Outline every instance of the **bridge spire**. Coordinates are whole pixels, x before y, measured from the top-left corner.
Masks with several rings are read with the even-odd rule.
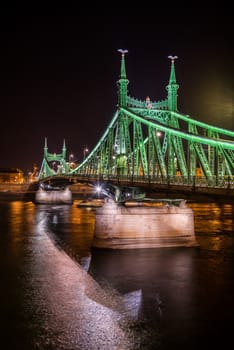
[[[44,149],[44,157],[47,157],[48,152],[47,139],[48,138],[45,138]]]
[[[121,66],[120,79],[118,80],[119,92],[118,90],[119,98],[119,106],[121,107],[125,107],[127,103],[127,86],[129,82],[127,79],[126,73],[125,62],[125,54],[129,51],[125,49],[118,49],[119,50],[117,51],[121,53]]]
[[[177,111],[177,91],[179,87],[179,86],[176,82],[176,78],[174,61],[179,57],[175,56],[168,56],[168,57],[171,61],[171,69],[170,74],[169,83],[166,88],[168,92],[168,106],[169,110],[173,111]]]
[[[67,148],[66,150],[65,138],[63,142],[62,154],[64,159],[66,159],[66,154]]]

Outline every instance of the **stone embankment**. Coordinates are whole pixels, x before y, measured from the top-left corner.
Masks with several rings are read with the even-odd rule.
[[[38,189],[38,184],[36,183],[25,183],[21,184],[3,183],[5,184],[0,184],[0,199],[3,200],[34,200],[36,192]],[[91,187],[84,184],[76,184],[69,187],[72,193],[73,199],[80,198],[82,199],[88,197],[94,194],[94,190]]]
[[[5,184],[0,184],[0,199],[3,200],[16,200],[18,199],[23,200],[28,192],[30,184],[27,183],[21,184],[3,183]]]

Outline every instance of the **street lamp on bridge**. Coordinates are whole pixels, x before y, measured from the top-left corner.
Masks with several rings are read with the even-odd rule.
[[[83,153],[84,151],[83,156],[84,156],[83,158],[85,161],[86,155],[89,151],[90,150],[86,147],[85,146]]]
[[[76,162],[74,158],[74,155],[72,154],[69,155],[69,160],[68,164],[70,168],[74,169],[76,166],[75,162]]]

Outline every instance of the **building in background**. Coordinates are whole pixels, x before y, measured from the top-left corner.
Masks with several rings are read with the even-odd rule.
[[[25,179],[24,174],[22,170],[18,168],[0,168],[0,183],[20,184],[21,184],[25,182]]]

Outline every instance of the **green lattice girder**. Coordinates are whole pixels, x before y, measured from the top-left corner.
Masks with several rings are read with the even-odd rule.
[[[70,168],[68,164],[68,162],[66,162],[66,151],[65,140],[63,144],[62,152],[58,154],[54,153],[49,153],[48,150],[47,143],[47,139],[45,139],[44,154],[43,160],[39,174],[39,179],[44,178],[49,176],[53,176],[61,173],[65,174],[70,172]],[[56,162],[59,166],[56,172],[53,167],[52,163]]]
[[[159,118],[156,111],[151,112],[151,117],[138,115],[127,108],[120,108],[115,114],[110,124],[102,137],[96,146],[83,163],[71,172],[86,174],[89,168],[89,173],[116,175],[120,163],[127,168],[123,174],[132,175],[148,175],[157,174],[163,177],[175,175],[178,170],[183,177],[190,177],[195,176],[197,166],[201,166],[204,176],[209,179],[215,176],[233,175],[234,171],[233,165],[234,163],[234,145],[233,141],[221,138],[220,135],[225,135],[230,138],[234,136],[234,132],[206,124],[192,119],[176,112],[159,111]],[[181,131],[179,121],[186,121],[188,131]],[[162,132],[163,137],[161,140],[156,135],[158,131]],[[118,145],[119,153],[115,151],[115,141],[118,140]],[[203,133],[210,136],[199,135],[198,127],[201,128]],[[127,159],[127,164],[122,162]]]
[[[218,184],[220,178],[226,175],[234,176],[234,132],[204,123],[182,114],[177,111],[177,91],[179,87],[176,81],[174,61],[177,57],[169,56],[171,63],[169,83],[166,87],[167,93],[167,98],[161,101],[151,101],[148,96],[144,101],[128,96],[128,82],[125,65],[125,54],[127,50],[120,49],[121,55],[121,61],[120,78],[117,83],[118,87],[118,109],[100,140],[82,163],[75,170],[69,170],[69,174],[100,175],[127,175],[133,176],[138,175],[160,177],[166,181],[171,177],[178,176],[184,179],[190,179],[196,176],[197,169],[200,169],[208,184],[214,182]]]

